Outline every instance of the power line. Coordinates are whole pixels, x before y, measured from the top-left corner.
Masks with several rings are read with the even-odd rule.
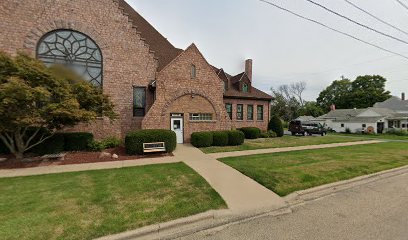
[[[343,0],[347,3],[357,9],[363,12],[377,20],[386,25],[392,28],[405,34],[406,35],[408,35],[408,32],[405,31],[400,28],[393,25],[378,17],[371,13],[367,11],[355,4],[348,0]]]
[[[396,0],[401,6],[408,10],[408,6],[406,4],[399,0]]]
[[[311,0],[304,0],[311,3],[327,11],[336,15],[349,21],[362,27],[370,30],[382,35],[400,42],[408,45],[408,42],[402,39],[395,37],[391,35],[378,30],[370,27],[364,24],[358,22],[352,19],[333,10],[323,5],[318,3]]]
[[[376,48],[389,53],[399,56],[408,60],[408,57],[402,54],[384,48],[377,45],[364,40],[347,33],[336,29],[329,26],[316,20],[303,16],[290,10],[280,6],[274,3],[264,0],[258,0],[281,10],[289,13],[300,18],[319,25],[326,28],[338,33],[349,37],[353,39],[358,41]]]

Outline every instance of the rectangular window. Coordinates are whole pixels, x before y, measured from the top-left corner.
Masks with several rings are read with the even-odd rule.
[[[366,128],[366,124],[362,124],[362,127],[365,128]]]
[[[191,79],[195,79],[196,77],[196,66],[195,65],[191,65]]]
[[[260,121],[264,120],[264,118],[263,105],[258,105],[257,108],[257,120],[261,120]]]
[[[189,114],[190,120],[191,121],[209,121],[213,120],[213,114],[209,113],[191,113]]]
[[[345,125],[343,124],[341,124],[341,126],[343,129]]]
[[[237,112],[236,114],[237,120],[243,120],[243,104],[237,104]]]
[[[225,105],[226,109],[226,110],[228,114],[230,119],[232,120],[232,104],[227,104]]]
[[[133,92],[133,99],[134,97],[133,104],[133,116],[136,117],[141,117],[145,116],[146,111],[146,88],[144,87],[134,87]]]
[[[253,111],[254,110],[253,105],[248,105],[247,108],[247,120],[254,120],[254,116]]]

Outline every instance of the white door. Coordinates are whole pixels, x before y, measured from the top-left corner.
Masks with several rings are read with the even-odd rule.
[[[177,137],[177,143],[178,143],[182,144],[184,142],[183,131],[183,118],[171,118],[171,130],[175,132]]]

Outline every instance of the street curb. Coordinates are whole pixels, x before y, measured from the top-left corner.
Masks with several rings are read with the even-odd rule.
[[[206,212],[191,216],[170,221],[163,223],[156,224],[143,227],[138,229],[107,236],[95,239],[96,240],[124,240],[133,239],[150,235],[154,235],[158,234],[162,231],[167,230],[172,228],[176,228],[182,225],[186,225],[195,223],[206,220],[213,219],[217,215],[214,213],[224,211],[226,210],[211,210]]]
[[[402,167],[396,168],[358,177],[351,179],[328,184],[309,189],[298,191],[288,195],[284,198],[288,205],[292,207],[296,205],[321,198],[338,192],[369,183],[388,178],[408,173],[408,166],[404,166]]]
[[[283,198],[287,202],[287,206],[274,209],[259,209],[242,213],[235,213],[228,209],[220,210],[213,210],[188,217],[178,219],[163,223],[148,226],[138,229],[99,238],[95,240],[127,240],[140,238],[147,239],[174,239],[194,234],[200,232],[209,230],[214,231],[221,230],[232,225],[243,223],[256,219],[269,216],[279,216],[292,213],[292,208],[305,203],[311,201],[345,190],[372,182],[408,173],[408,166],[388,170],[334,183],[328,184],[305,190],[295,192]],[[181,231],[175,231],[182,227],[188,228]],[[192,226],[196,224],[199,226]]]
[[[235,214],[230,210],[226,209],[222,210],[213,210],[188,217],[178,219],[163,223],[156,224],[129,231],[102,237],[94,240],[128,240],[141,238],[146,239],[173,239],[203,231],[216,228],[225,227],[265,216],[277,216],[291,213],[290,208],[286,207],[270,210],[262,210],[247,212],[244,214]],[[187,227],[195,224],[199,224],[196,227],[192,226],[188,229],[179,232],[171,233],[173,231],[181,227]],[[170,232],[167,235],[166,232]]]

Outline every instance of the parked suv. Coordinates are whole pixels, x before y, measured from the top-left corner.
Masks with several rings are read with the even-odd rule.
[[[320,123],[310,122],[302,122],[298,120],[293,120],[295,121],[291,121],[289,125],[289,131],[290,131],[292,135],[300,134],[304,136],[307,134],[309,135],[318,134],[323,136],[327,134],[327,129],[324,128]]]

